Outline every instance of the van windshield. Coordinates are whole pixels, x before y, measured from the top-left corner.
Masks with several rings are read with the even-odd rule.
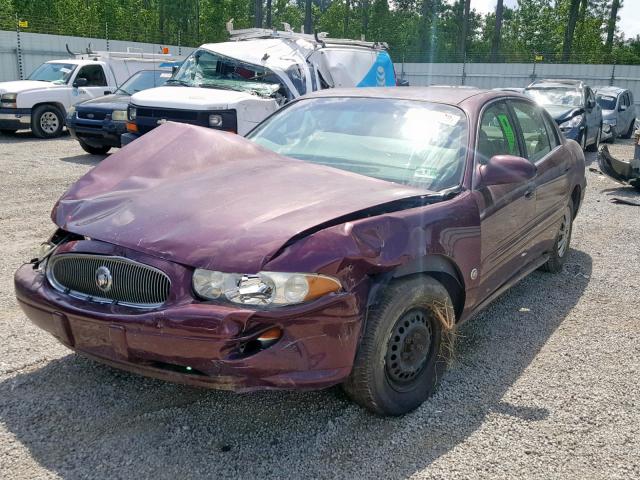
[[[74,64],[58,63],[44,63],[34,70],[28,78],[29,80],[44,81],[56,84],[67,84],[72,74],[76,67]]]
[[[249,64],[232,58],[226,57],[204,50],[197,50],[187,58],[173,78],[168,81],[167,85],[177,84],[186,86],[224,89],[240,91],[264,97],[273,97],[282,102],[292,97],[289,91],[276,74],[265,67]]]
[[[615,108],[617,99],[613,96],[603,95],[598,94],[596,98],[597,98],[597,102],[603,110],[614,110]]]

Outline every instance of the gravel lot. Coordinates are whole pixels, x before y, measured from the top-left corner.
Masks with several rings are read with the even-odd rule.
[[[68,137],[53,141],[35,140],[28,132],[0,138],[0,240],[4,258],[0,264],[0,442],[0,479],[62,478],[298,478],[549,478],[640,479],[640,275],[640,208],[609,203],[612,195],[640,199],[638,194],[594,173],[588,173],[589,185],[584,206],[575,224],[572,248],[564,274],[534,273],[460,330],[456,357],[436,395],[418,410],[398,420],[378,418],[350,404],[338,388],[314,393],[263,393],[243,395],[184,387],[138,377],[84,360],[70,352],[28,322],[15,302],[11,275],[53,228],[48,214],[55,201],[71,183],[101,159],[85,153]]]

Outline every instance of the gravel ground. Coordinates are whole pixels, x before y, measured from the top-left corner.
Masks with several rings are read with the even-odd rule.
[[[638,194],[590,171],[585,203],[575,224],[572,247],[564,274],[534,273],[460,330],[456,357],[436,395],[415,412],[398,419],[378,418],[352,405],[337,388],[315,393],[263,393],[240,395],[184,387],[138,377],[87,361],[73,354],[29,323],[15,303],[11,274],[53,227],[47,215],[56,199],[77,178],[101,159],[86,154],[68,137],[53,141],[36,140],[27,133],[0,138],[0,236],[3,258],[0,267],[0,459],[0,479],[59,478],[268,478],[548,478],[640,479],[640,312],[638,306],[640,255],[640,208],[609,203],[612,195],[640,199]],[[595,154],[589,154],[587,163],[593,164]]]

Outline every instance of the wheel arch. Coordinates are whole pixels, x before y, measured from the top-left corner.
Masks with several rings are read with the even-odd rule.
[[[447,291],[452,301],[457,321],[461,316],[466,298],[465,287],[464,280],[459,268],[451,258],[444,255],[437,254],[433,254],[417,258],[389,272],[374,277],[372,286],[369,292],[367,307],[376,303],[379,292],[391,281],[423,275],[432,277],[443,285]]]
[[[62,115],[62,120],[64,125],[65,124],[66,114],[66,109],[62,103],[61,102],[51,101],[43,101],[33,105],[32,109],[32,113],[38,108],[42,106],[51,106],[55,107],[59,110]]]

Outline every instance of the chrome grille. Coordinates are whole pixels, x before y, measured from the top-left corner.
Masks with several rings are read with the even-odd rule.
[[[170,288],[170,279],[158,269],[121,257],[106,256],[85,254],[61,254],[51,257],[47,266],[47,278],[55,289],[75,297],[103,303],[115,303],[143,308],[152,308],[160,305],[167,300]]]

